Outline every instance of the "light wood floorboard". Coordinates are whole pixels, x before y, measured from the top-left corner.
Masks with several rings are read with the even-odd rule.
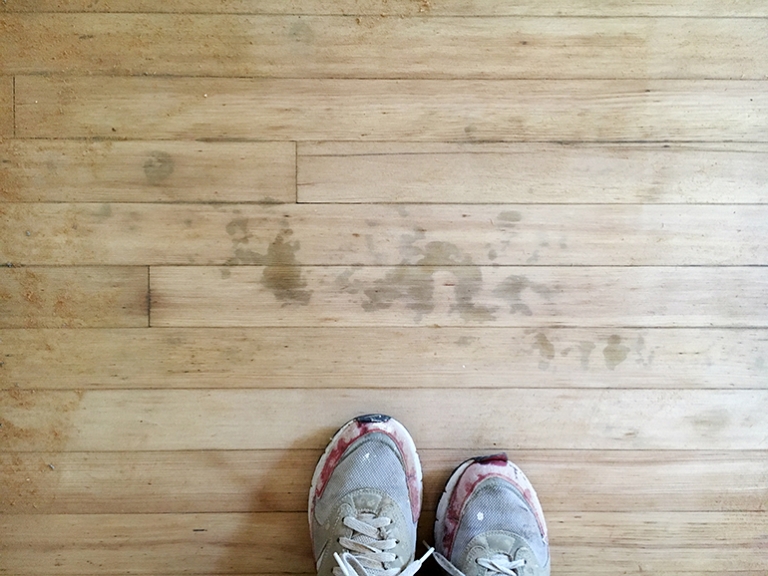
[[[107,3],[93,0],[11,0],[0,6],[0,12],[41,12],[182,13],[295,14],[337,15],[412,16],[448,15],[453,16],[614,16],[755,17],[768,16],[768,8],[759,0],[731,0],[726,3],[718,0],[646,0],[641,3],[630,3],[613,0],[599,3],[588,0],[520,0],[513,3],[503,0],[323,0],[166,0],[160,4],[152,0],[111,0]]]
[[[768,355],[768,330],[652,328],[648,329],[586,328],[497,328],[460,326],[437,328],[283,328],[181,328],[69,330],[0,330],[4,354],[0,383],[24,390],[40,390],[226,388],[230,389],[355,387],[393,389],[424,388],[454,389],[469,388],[556,388],[765,389],[765,359]]]
[[[409,428],[421,448],[457,448],[484,451],[500,447],[540,449],[636,449],[746,450],[765,446],[765,432],[762,426],[768,406],[768,390],[667,390],[533,389],[527,388],[442,390],[438,389],[407,389],[394,394],[388,389],[323,389],[315,390],[300,389],[234,390],[102,390],[40,391],[7,390],[0,393],[5,410],[2,425],[6,451],[60,450],[65,451],[275,449],[319,448],[325,446],[337,425],[377,405],[383,413],[396,413]],[[516,416],[505,421],[494,417],[502,405]],[[442,417],[428,420],[422,416],[434,410]],[[547,425],[556,420],[559,426]]]
[[[761,144],[592,145],[574,144],[506,144],[300,143],[298,151],[298,202],[364,203],[368,202],[481,203],[630,203],[653,204],[678,203],[764,203],[768,198],[768,147]]]
[[[98,327],[148,327],[148,267],[51,267],[47,268],[27,267],[16,268],[4,266],[0,271],[0,328],[75,328]]]
[[[237,79],[232,78],[71,77],[16,76],[16,134],[23,138],[88,138],[185,139],[196,138],[277,140],[412,141],[563,141],[714,141],[765,142],[768,138],[768,94],[762,81],[628,80],[505,80],[498,81],[436,80]]]
[[[244,267],[152,267],[151,272],[151,325],[160,327],[243,326],[508,326],[531,327],[563,326],[620,327],[768,327],[768,267],[566,267],[438,266],[358,267],[269,265]]]
[[[9,137],[14,136],[14,78],[10,76],[0,76],[0,138]]]
[[[77,203],[17,203],[0,205],[0,220],[9,240],[0,256],[1,261],[31,265],[157,265],[376,266],[415,265],[434,273],[438,267],[473,266],[650,266],[714,266],[759,265],[768,259],[764,226],[768,216],[767,205],[477,205],[470,207],[459,205],[241,205]],[[359,271],[346,271],[352,285]]]
[[[129,514],[257,512],[300,512],[306,510],[306,484],[322,451],[314,449],[288,450],[224,450],[88,452],[26,452],[0,453],[0,458],[10,492],[0,504],[2,514]],[[678,511],[764,512],[762,504],[768,496],[768,451],[549,450],[509,450],[535,484],[547,511],[568,512],[646,512],[655,510]],[[474,455],[473,449],[422,449],[420,454],[424,471],[424,511],[435,512],[438,497],[456,464]]]
[[[26,14],[3,16],[2,24],[9,56],[0,64],[0,73],[11,74],[154,74],[180,76],[259,76],[293,78],[605,78],[685,78],[764,79],[768,73],[768,61],[754,56],[768,51],[768,22],[763,18],[748,19],[592,18],[395,18],[343,16],[259,16],[146,14]],[[29,38],[46,37],[46,42],[29,47]]]
[[[80,574],[92,570],[108,574],[123,573],[154,574],[156,569],[167,571],[182,569],[184,573],[203,574],[209,573],[240,574],[244,571],[302,573],[312,570],[313,564],[306,528],[306,514],[296,513],[226,514],[56,515],[15,515],[0,517],[0,530],[14,535],[0,549],[12,563],[27,566],[27,574],[47,574],[47,567],[53,563],[62,574]],[[763,538],[768,520],[766,513],[683,512],[589,513],[554,513],[549,516],[554,560],[582,565],[602,554],[620,566],[645,566],[654,574],[661,568],[678,569],[692,567],[705,571],[726,569],[734,563],[756,570],[768,568],[768,559],[752,553],[750,548]],[[703,560],[708,543],[716,540],[728,555],[715,561]],[[675,538],[688,544],[682,551],[652,545],[660,538]],[[611,574],[602,566],[597,569],[575,571],[584,574]],[[61,545],[74,537],[80,545],[62,552]],[[252,548],[252,553],[246,558],[234,552],[241,547]],[[631,560],[627,558],[627,548],[641,550]],[[289,540],[301,545],[302,553],[295,554],[296,546],[285,545]],[[258,548],[253,546],[254,541],[262,543]]]
[[[295,202],[295,145],[290,142],[244,143],[165,141],[72,141],[15,139],[0,142],[0,160],[5,168],[0,174],[0,201],[7,202],[252,202],[270,203]]]

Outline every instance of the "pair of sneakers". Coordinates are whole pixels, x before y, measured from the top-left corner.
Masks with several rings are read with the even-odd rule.
[[[550,562],[547,531],[540,503],[528,479],[504,454],[473,458],[462,463],[451,476],[439,502],[434,532],[435,546],[419,559],[415,559],[416,529],[422,503],[422,471],[413,440],[402,424],[385,415],[374,414],[358,417],[344,425],[334,436],[317,465],[312,481],[309,498],[309,524],[318,576],[413,576],[432,552],[439,565],[451,576],[549,576]]]

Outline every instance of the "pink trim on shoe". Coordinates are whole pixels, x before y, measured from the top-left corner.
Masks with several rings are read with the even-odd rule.
[[[535,491],[529,480],[517,466],[508,460],[506,454],[498,454],[491,456],[470,460],[456,470],[449,482],[443,498],[448,497],[448,503],[444,513],[444,517],[440,518],[441,509],[438,510],[438,523],[442,522],[444,529],[442,536],[442,545],[445,557],[451,558],[452,548],[465,503],[478,485],[486,479],[494,477],[502,478],[510,482],[520,493],[529,505],[535,517],[544,540],[548,541],[548,536],[542,508]]]
[[[310,490],[310,512],[314,507],[315,501],[321,497],[328,482],[333,472],[347,450],[355,441],[369,433],[384,433],[396,443],[404,462],[413,522],[417,522],[420,515],[422,492],[421,494],[422,478],[421,468],[413,441],[406,429],[393,418],[389,418],[385,421],[361,421],[359,417],[344,425],[334,436],[317,466]]]

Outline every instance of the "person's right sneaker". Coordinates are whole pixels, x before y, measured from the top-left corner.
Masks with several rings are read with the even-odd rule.
[[[547,531],[542,509],[536,494],[530,482],[520,469],[508,460],[506,453],[467,460],[454,471],[439,502],[435,527],[435,557],[439,565],[451,576],[550,576],[550,557]]]

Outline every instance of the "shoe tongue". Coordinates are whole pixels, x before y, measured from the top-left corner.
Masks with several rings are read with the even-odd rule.
[[[354,533],[352,539],[363,544],[369,545],[380,540],[377,538],[373,538],[360,533]],[[358,513],[356,516],[357,519],[363,522],[368,520],[372,520],[378,517],[377,515],[369,513]]]
[[[514,556],[515,549],[519,547],[519,539],[507,534],[496,532],[484,534],[485,545],[490,554],[490,555],[503,554],[508,554]]]
[[[363,522],[374,519],[379,517],[381,498],[374,495],[359,495],[354,498],[357,509],[355,513],[355,518]],[[362,544],[370,545],[381,540],[378,538],[374,538],[358,532],[355,532],[350,529],[350,533],[349,537],[353,540]],[[382,564],[364,560],[362,562],[370,576],[375,576],[380,572],[386,571],[386,567]],[[377,511],[372,513],[371,509]],[[380,528],[377,532],[381,533]]]

